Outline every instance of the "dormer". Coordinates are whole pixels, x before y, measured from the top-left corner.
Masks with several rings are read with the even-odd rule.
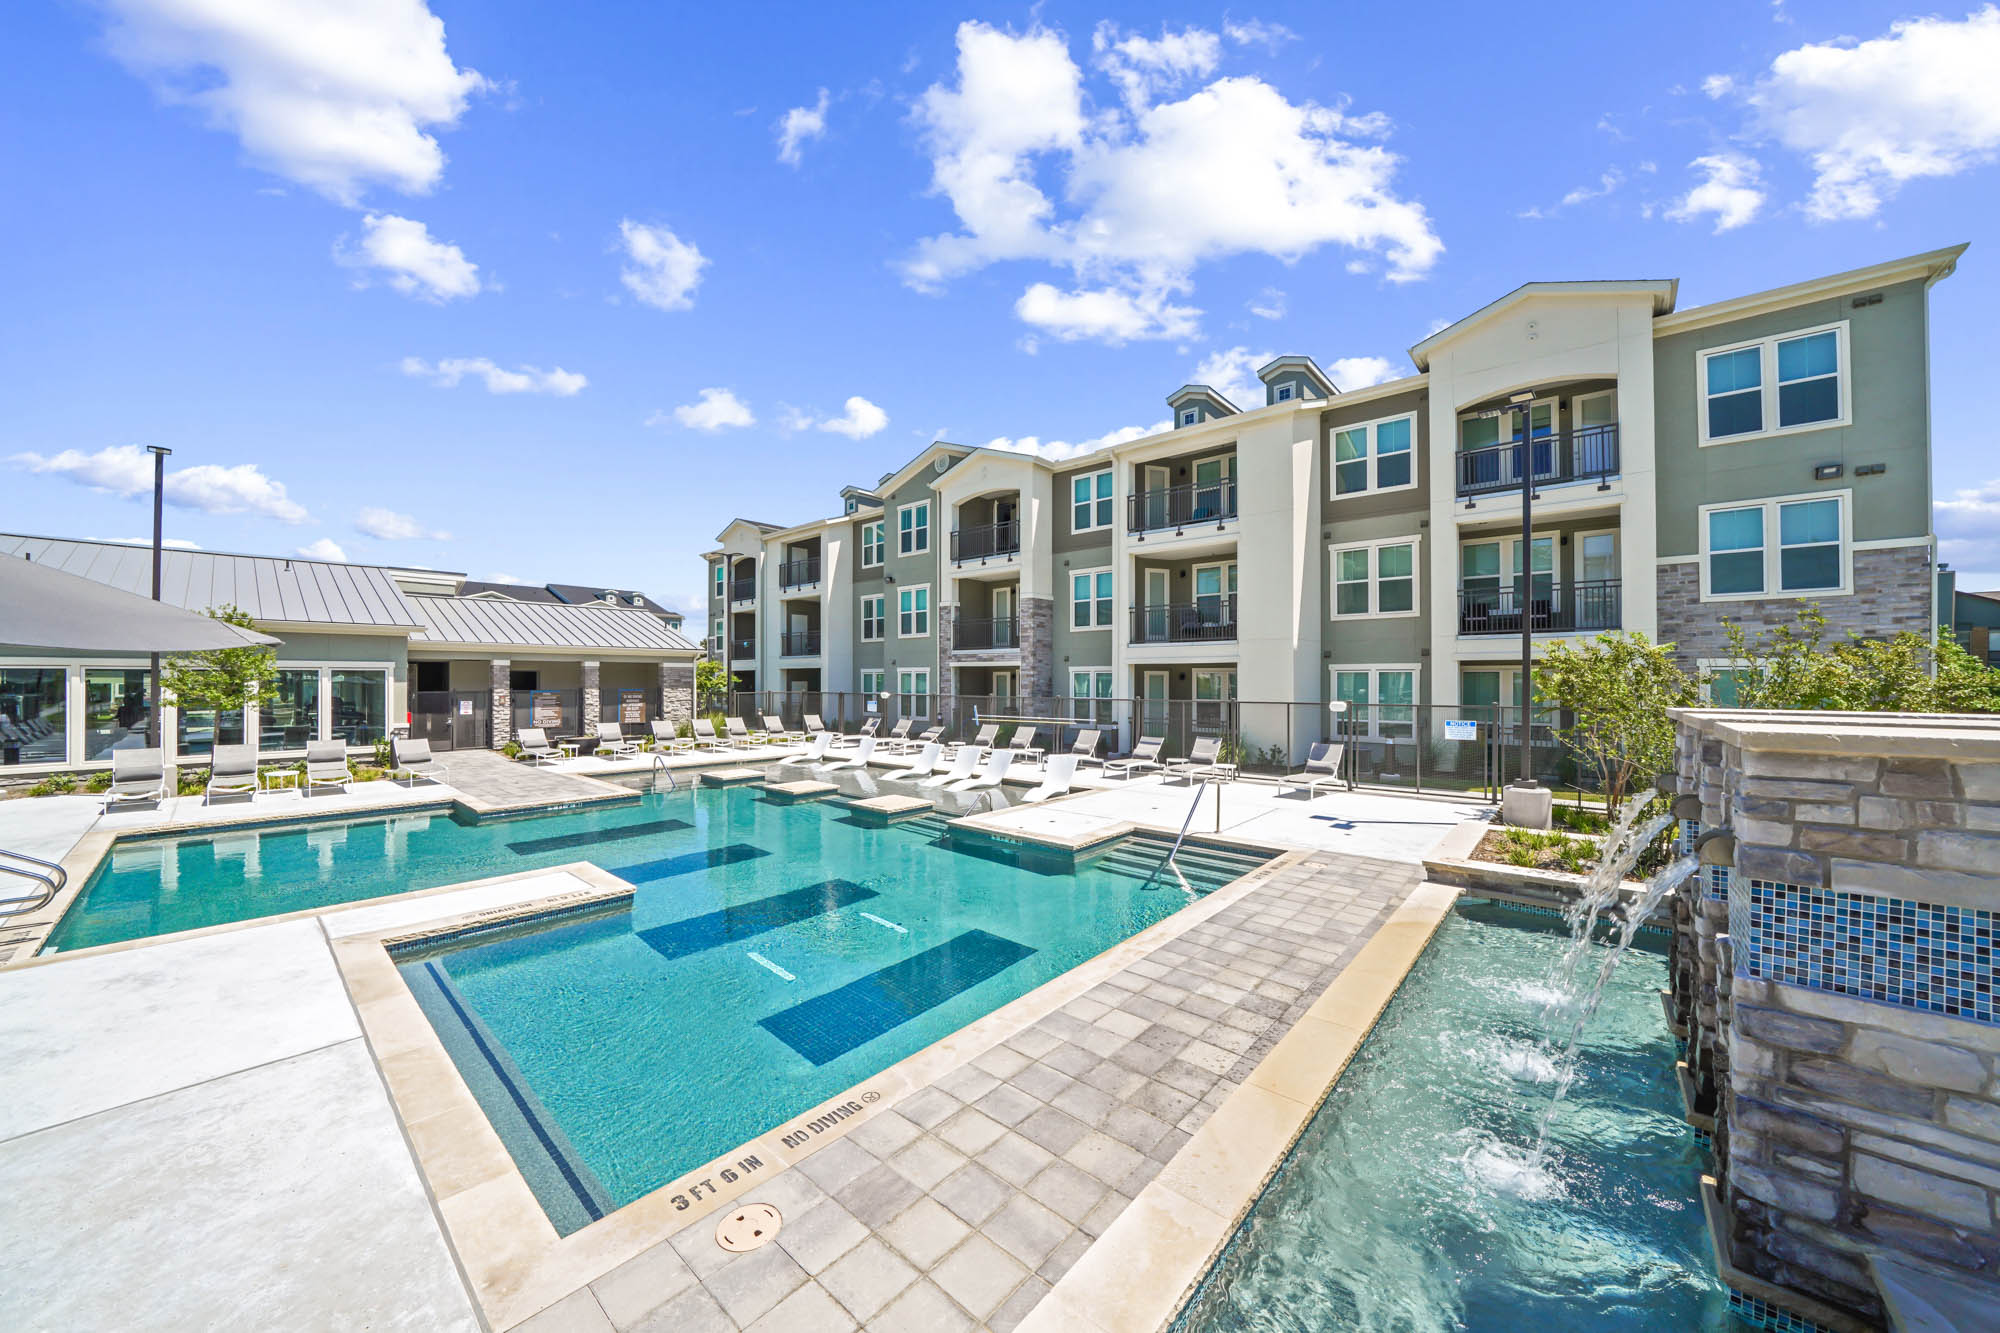
[[[1240,409],[1210,386],[1199,384],[1189,384],[1183,386],[1167,399],[1173,414],[1172,418],[1175,428],[1197,425],[1228,416],[1240,414]]]
[[[882,508],[882,501],[879,495],[859,487],[848,486],[841,489],[840,494],[844,503],[844,513],[851,516],[866,510]]]
[[[1266,404],[1317,399],[1324,400],[1336,395],[1340,391],[1310,357],[1302,355],[1288,355],[1276,358],[1258,370],[1257,375],[1266,387]]]

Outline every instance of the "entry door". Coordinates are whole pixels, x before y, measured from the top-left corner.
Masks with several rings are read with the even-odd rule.
[[[1147,465],[1142,468],[1143,486],[1143,526],[1149,530],[1168,526],[1170,522],[1169,490],[1171,475],[1167,466]]]
[[[1234,478],[1234,455],[1224,455],[1196,461],[1193,471],[1195,486],[1190,513],[1191,520],[1202,520],[1216,517],[1229,512],[1227,503]]]
[[[993,695],[996,699],[1007,700],[1015,699],[1018,694],[1018,672],[1011,670],[994,670],[991,675],[991,686]]]
[[[1168,639],[1170,583],[1169,571],[1162,569],[1147,569],[1144,573],[1144,600],[1142,610],[1144,642],[1161,642]]]
[[[1142,673],[1142,715],[1141,736],[1166,736],[1170,716],[1169,693],[1169,672],[1149,670]]]
[[[1015,590],[1011,587],[994,588],[991,602],[993,625],[992,646],[996,648],[1018,647],[1017,626],[1013,623],[1015,615]],[[1000,692],[996,683],[995,692]]]

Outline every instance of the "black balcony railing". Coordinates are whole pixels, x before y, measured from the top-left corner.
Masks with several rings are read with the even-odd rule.
[[[1192,484],[1134,492],[1128,496],[1128,531],[1138,533],[1181,528],[1194,524],[1219,523],[1237,517],[1236,483],[1232,480],[1206,484]]]
[[[1236,595],[1232,596],[1199,598],[1195,602],[1146,605],[1132,608],[1131,642],[1138,644],[1220,641],[1236,640]]]
[[[953,648],[959,650],[981,650],[1014,649],[1020,646],[1018,617],[956,620],[953,627]]]
[[[951,532],[951,558],[954,563],[1008,556],[1020,551],[1020,525],[1017,519],[960,528]]]
[[[820,631],[816,629],[787,631],[780,636],[780,651],[782,656],[790,657],[818,655],[820,649]]]
[[[819,556],[806,556],[789,561],[779,565],[779,583],[782,590],[819,584],[821,577],[821,561]]]
[[[1607,478],[1619,472],[1618,426],[1614,424],[1576,429],[1562,434],[1538,437],[1530,442],[1534,479],[1537,484],[1558,484]],[[1516,442],[1463,451],[1457,455],[1457,495],[1468,496],[1517,488],[1521,481],[1521,446]]]
[[[756,595],[756,582],[755,577],[734,579],[730,584],[730,601],[735,602],[742,602],[753,601]]]
[[[732,660],[749,660],[755,658],[755,643],[753,638],[740,637],[730,640],[730,656]]]
[[[1517,581],[1510,586],[1499,586],[1497,582],[1459,589],[1459,633],[1468,635],[1503,634],[1518,635],[1522,629],[1522,610],[1525,602],[1531,632],[1591,632],[1621,628],[1621,584],[1618,580],[1560,583],[1537,580],[1532,593],[1525,594]]]

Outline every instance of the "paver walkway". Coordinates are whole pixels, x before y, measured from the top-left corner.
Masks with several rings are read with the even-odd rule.
[[[477,810],[493,810],[632,795],[630,790],[582,774],[554,771],[550,768],[507,759],[504,755],[488,750],[458,750],[439,756],[446,769],[442,779],[457,792],[467,805]]]
[[[714,1240],[720,1214],[710,1215],[517,1327],[526,1330],[814,1330],[1008,1330],[1018,1323],[1261,1060],[1420,880],[1420,870],[1403,863],[1315,852],[1056,1011],[877,1115],[740,1200],[774,1204],[785,1218],[776,1241],[748,1254],[730,1254]]]

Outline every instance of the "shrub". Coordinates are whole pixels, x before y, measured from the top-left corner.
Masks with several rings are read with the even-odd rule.
[[[392,742],[390,738],[384,737],[374,741],[373,745],[374,763],[381,767],[387,768],[393,764]]]
[[[205,792],[209,774],[207,767],[198,768],[180,768],[176,770],[177,782],[176,790],[179,795],[200,795]]]
[[[693,731],[691,721],[683,721],[678,724],[675,734],[678,739],[688,739],[693,737]]]
[[[86,791],[93,793],[102,793],[109,790],[114,776],[107,771],[92,774],[86,784]]]
[[[47,796],[73,793],[78,785],[78,777],[73,774],[53,774],[43,778],[30,787],[28,792],[28,796]]]
[[[502,754],[509,759],[518,759],[522,751],[522,746],[516,740],[510,740],[501,747]]]

